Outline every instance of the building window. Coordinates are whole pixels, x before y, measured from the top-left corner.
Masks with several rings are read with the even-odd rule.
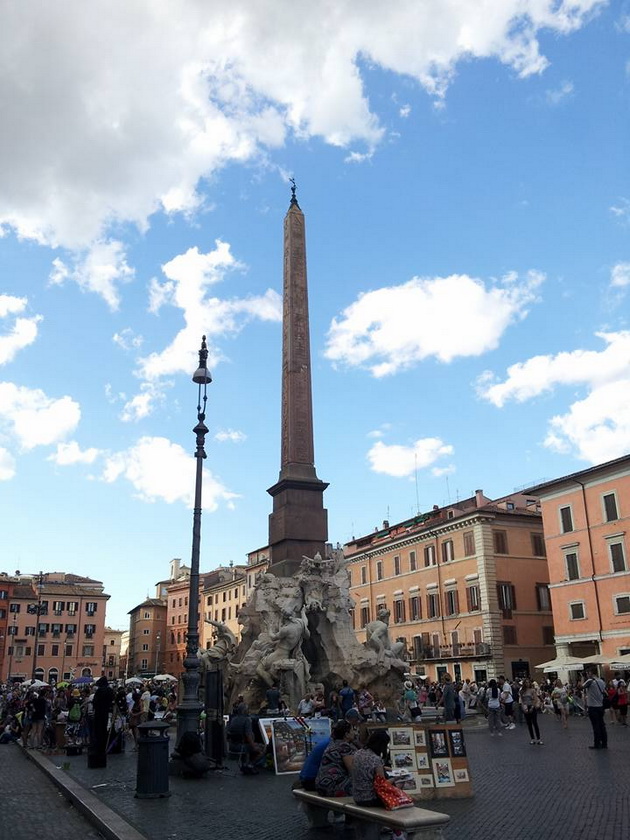
[[[555,641],[554,632],[554,626],[542,626],[542,641],[543,645],[554,645]]]
[[[415,551],[410,551],[409,556],[409,563],[410,571],[416,571],[417,568],[416,553]]]
[[[478,585],[473,585],[466,588],[467,603],[467,607],[469,612],[481,610],[480,601],[480,591]]]
[[[409,601],[410,613],[410,620],[413,621],[419,620],[422,618],[421,609],[421,601],[418,595],[410,597]]]
[[[546,548],[543,534],[537,533],[532,533],[531,536],[532,552],[533,556],[538,557],[546,557]]]
[[[561,529],[562,533],[570,532],[574,530],[573,526],[572,511],[571,506],[564,506],[559,509]]]
[[[145,628],[144,630],[143,628],[143,635],[150,635],[150,629]]]
[[[147,644],[143,644],[142,647],[142,651],[148,651],[149,649],[149,645]]]
[[[361,584],[366,584],[367,580],[367,567],[362,565],[361,570]]]
[[[43,644],[38,644],[37,647],[37,655],[40,656],[44,656],[45,654],[45,645]]]
[[[400,575],[401,573],[401,564],[400,555],[399,557],[398,555],[394,557],[394,574],[396,575]]]
[[[368,605],[361,607],[361,611],[360,615],[361,621],[361,628],[366,627],[370,620],[370,609]]]
[[[620,542],[616,543],[611,543],[609,547],[612,571],[615,572],[622,572],[626,570],[625,562],[624,549],[623,543]]]
[[[510,582],[497,582],[497,591],[499,608],[503,613],[503,618],[512,618],[512,611],[516,609],[516,603],[515,588]]]
[[[221,619],[224,623],[226,620],[226,608],[222,608],[221,615]]]
[[[147,670],[148,668],[148,659],[141,659],[141,670]]]
[[[207,606],[211,606],[212,604],[212,596],[210,595],[211,596],[207,596]]]
[[[66,607],[67,611],[69,615],[74,615],[78,609],[79,607],[79,603],[77,602],[67,602]]]
[[[448,616],[457,614],[459,612],[458,593],[456,589],[448,589],[445,594],[445,611]]]
[[[94,655],[94,645],[92,645],[86,644],[88,645],[83,645],[82,650],[82,655],[85,657],[90,657]]]
[[[383,579],[383,570],[382,561],[377,561],[376,566],[376,576],[379,581]]]
[[[614,599],[615,603],[615,614],[619,615],[624,614],[630,613],[630,594],[623,594],[621,595],[616,595]]]
[[[66,644],[65,647],[65,657],[72,656],[73,652],[73,645],[71,644]]]
[[[77,625],[75,624],[66,624],[66,631],[67,635],[73,635],[75,634],[77,629]]]
[[[584,602],[573,602],[569,604],[570,614],[571,620],[578,620],[585,619],[586,615]]]
[[[93,602],[87,602],[86,605],[86,613],[89,615],[93,615],[96,613],[97,609],[97,603]]]
[[[394,623],[401,623],[405,622],[405,604],[404,600],[400,599],[394,601],[393,605],[394,609]]]
[[[453,540],[446,540],[441,544],[442,561],[443,563],[452,561],[454,558]]]
[[[464,533],[463,537],[464,541],[464,555],[467,557],[475,555],[476,552],[475,547],[475,539],[473,531],[469,531]]]
[[[53,610],[54,614],[58,616],[59,615],[63,612],[65,604],[63,601],[54,601],[53,604]]]
[[[493,531],[494,549],[495,554],[508,554],[507,532],[503,531]]]
[[[436,564],[435,551],[435,545],[429,545],[424,548],[424,563],[425,567],[432,566]]]
[[[0,600],[7,600],[8,598],[8,591],[3,589],[0,589]]]
[[[604,494],[602,498],[604,511],[604,516],[606,523],[618,519],[617,501],[615,493]]]
[[[432,618],[439,617],[440,613],[439,593],[429,593],[427,596],[427,617]]]
[[[11,603],[9,606],[9,612],[19,614],[21,605],[18,603]]]
[[[547,611],[551,610],[550,595],[548,585],[544,583],[536,583],[536,591],[537,607],[539,611]]]
[[[570,552],[565,555],[565,559],[567,571],[567,580],[576,580],[580,578],[580,573],[579,569],[578,556],[576,552]]]
[[[516,645],[517,643],[516,627],[508,625],[503,625],[503,641],[505,645]]]

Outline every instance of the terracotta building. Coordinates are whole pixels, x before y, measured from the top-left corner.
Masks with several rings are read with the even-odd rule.
[[[129,611],[130,618],[129,639],[127,655],[127,673],[131,676],[147,677],[163,672],[165,657],[166,621],[167,608],[165,602],[157,598],[149,598]]]
[[[105,594],[102,582],[85,577],[57,572],[50,572],[36,576],[18,575],[11,578],[6,575],[0,576],[0,603],[2,609],[6,609],[6,637],[5,654],[0,673],[2,679],[25,680],[32,676],[52,683],[82,675],[100,676],[102,671],[102,655],[106,605],[109,595]]]
[[[380,530],[345,544],[344,550],[351,578],[351,595],[355,601],[354,624],[359,641],[365,641],[365,626],[386,608],[390,613],[390,638],[406,641],[412,671],[435,680],[447,671],[456,678],[484,680],[503,673],[509,676],[533,673],[535,666],[553,655],[553,627],[548,588],[548,575],[541,517],[536,498],[516,493],[492,502],[480,490],[472,497],[391,526],[386,521]]]
[[[551,602],[554,617],[556,652],[561,659],[568,655],[580,658],[600,653],[612,659],[630,653],[630,571],[628,530],[630,526],[630,455],[535,486],[526,492],[540,498],[549,566]]]

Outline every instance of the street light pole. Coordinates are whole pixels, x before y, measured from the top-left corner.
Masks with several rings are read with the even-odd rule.
[[[156,650],[155,671],[156,675],[158,674],[159,664],[159,660],[160,646],[161,636],[158,631],[156,639]]]
[[[204,447],[208,429],[204,423],[207,398],[206,388],[212,381],[207,365],[208,351],[204,334],[199,352],[199,365],[192,379],[198,386],[197,424],[193,430],[196,437],[196,475],[193,520],[193,532],[189,589],[188,619],[186,657],[183,663],[185,670],[182,676],[184,691],[182,701],[177,709],[177,739],[178,745],[185,732],[198,733],[200,716],[203,706],[199,701],[200,663],[197,653],[199,648],[199,568],[201,527],[203,460],[207,457]]]
[[[42,613],[42,593],[44,573],[40,570],[38,577],[38,603],[34,610],[30,607],[26,608],[28,612],[36,612],[37,616],[36,624],[34,648],[31,679],[33,682],[36,678],[35,674],[36,674],[38,651],[39,627],[39,620]]]
[[[11,677],[12,665],[16,634],[17,616],[15,612],[13,615],[13,631],[11,637],[11,641],[9,657],[9,668],[7,676],[7,682],[9,682]]]

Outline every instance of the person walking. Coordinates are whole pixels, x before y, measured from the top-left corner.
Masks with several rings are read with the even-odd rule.
[[[503,707],[503,711],[505,719],[505,729],[515,729],[515,725],[513,715],[513,705],[514,701],[512,691],[512,687],[505,677],[501,675],[499,678],[499,684],[501,687],[501,702]]]
[[[587,713],[592,726],[594,741],[593,745],[589,746],[589,749],[607,749],[607,731],[604,716],[605,711],[604,706],[604,698],[606,695],[606,686],[603,680],[599,677],[593,668],[587,672],[588,676],[583,685],[584,695],[586,703]]]
[[[451,678],[450,674],[446,673],[443,676],[443,683],[442,702],[444,709],[444,722],[454,721],[456,718],[456,704],[458,700],[457,694]]]
[[[488,726],[491,736],[497,735],[500,737],[502,736],[501,727],[501,709],[500,692],[496,679],[490,679],[487,686],[484,697],[484,701],[487,711]]]
[[[568,729],[568,723],[569,701],[568,692],[567,688],[560,679],[556,679],[554,688],[551,693],[551,698],[556,709],[558,709],[563,729]]]
[[[538,724],[538,713],[541,707],[541,699],[539,693],[529,679],[524,679],[520,691],[520,704],[529,732],[531,745],[543,745]]]

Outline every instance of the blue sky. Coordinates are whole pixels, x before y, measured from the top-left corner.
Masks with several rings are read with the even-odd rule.
[[[211,369],[201,568],[244,561],[246,552],[266,544],[271,487],[279,470],[282,226],[290,195],[287,178],[294,174],[307,223],[316,467],[328,488],[329,539],[340,542],[481,489],[495,498],[538,479],[555,477],[630,451],[630,181],[629,176],[630,4],[579,0],[451,0],[447,2],[180,2],[62,3],[4,7],[0,46],[0,98],[4,115],[0,143],[0,488],[2,570],[61,570],[100,578],[111,595],[107,622],[124,629],[129,611],[166,575],[171,557],[190,558],[197,388],[190,381],[202,333],[208,334]]]

